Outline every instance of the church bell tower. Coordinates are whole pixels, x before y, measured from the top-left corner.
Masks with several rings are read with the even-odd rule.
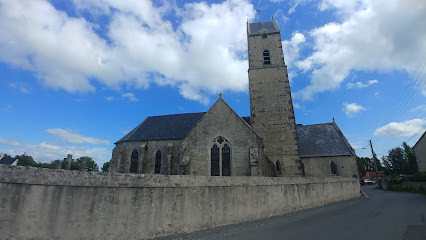
[[[295,119],[287,70],[287,66],[285,65],[280,33],[280,31],[273,19],[269,22],[247,23],[249,74],[250,109],[251,113],[251,125],[256,132],[262,137],[267,157],[274,163],[277,176],[285,176],[287,177],[303,175],[303,167],[300,159],[297,138]]]

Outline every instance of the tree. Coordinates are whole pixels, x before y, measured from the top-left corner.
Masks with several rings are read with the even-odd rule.
[[[365,166],[366,158],[363,157],[359,158],[361,157],[356,157],[358,168],[358,170],[360,178],[361,178],[366,175],[366,170]]]
[[[63,168],[62,165],[62,161],[60,160],[54,160],[49,163],[45,163],[39,162],[37,165],[37,167],[53,169],[59,169],[57,168],[61,169]]]
[[[30,156],[25,153],[21,155],[16,155],[15,158],[19,160],[18,161],[17,165],[22,166],[27,166],[36,167],[38,165],[36,161]]]
[[[389,173],[393,174],[394,173],[404,173],[407,167],[407,162],[406,162],[404,150],[400,147],[397,147],[390,150],[389,151],[388,156],[385,157],[385,165]]]
[[[417,166],[416,159],[413,150],[404,141],[401,147],[397,147],[390,150],[388,156],[386,156],[384,161],[386,172],[389,174],[412,174],[418,171]]]
[[[52,169],[64,169],[64,164],[63,160],[53,160],[50,164]]]
[[[10,155],[6,154],[5,155],[4,153],[3,158],[12,158]]]
[[[362,177],[365,176],[366,172],[372,172],[376,171],[374,162],[371,158],[367,157],[357,157],[357,161],[358,169],[360,175],[358,176]],[[377,159],[376,158],[376,162],[378,170],[378,171],[382,169],[382,165],[380,161]]]
[[[109,169],[110,161],[106,162],[105,162],[102,167],[102,172],[109,172]]]
[[[87,169],[87,171],[93,171],[98,172],[99,170],[98,166],[97,165],[93,160],[91,157],[84,156],[79,158],[71,165],[71,170],[76,170],[72,168],[75,168],[74,163],[77,165],[79,170]]]
[[[403,141],[402,147],[403,145],[406,161],[407,159],[407,166],[406,173],[408,174],[412,174],[418,171],[418,169],[415,155],[411,147],[406,144],[408,143],[404,142]]]

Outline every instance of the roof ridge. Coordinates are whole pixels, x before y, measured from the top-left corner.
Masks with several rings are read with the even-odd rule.
[[[196,114],[207,113],[205,112],[192,112],[190,113],[183,113],[173,114],[161,115],[147,116],[147,118],[154,117],[170,116],[184,115],[191,114]]]
[[[321,125],[334,124],[331,122],[327,123],[310,124],[308,125],[298,124],[296,125],[306,126],[310,126]]]

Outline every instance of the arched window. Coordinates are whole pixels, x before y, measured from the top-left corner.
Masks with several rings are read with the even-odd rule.
[[[276,172],[280,172],[281,170],[280,162],[278,161],[276,161],[276,166],[275,164]]]
[[[161,151],[159,150],[157,150],[155,157],[155,167],[154,165],[155,170],[154,173],[157,174],[161,173]]]
[[[130,168],[130,173],[137,173],[138,169],[138,154],[137,150],[134,150],[131,155]]]
[[[264,60],[264,64],[268,64],[272,63],[270,61],[270,54],[268,50],[264,50],[263,54]]]
[[[332,161],[330,163],[330,168],[332,176],[333,175],[338,175],[337,170],[336,164]]]
[[[223,137],[219,137],[215,139],[215,140],[212,147],[211,148],[211,176],[231,176],[231,150],[229,142],[224,138]]]
[[[219,153],[219,149],[216,144],[211,148],[211,176],[220,176],[220,165],[219,161],[220,161]]]
[[[229,176],[231,175],[230,162],[230,149],[226,143],[222,149],[222,176]]]

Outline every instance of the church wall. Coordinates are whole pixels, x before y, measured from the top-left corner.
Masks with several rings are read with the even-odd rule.
[[[137,174],[121,174],[63,170],[54,170],[26,167],[0,166],[0,239],[144,239],[157,236],[188,232],[214,227],[265,218],[294,211],[359,197],[360,185],[356,179],[339,177],[323,178],[222,177]]]
[[[332,161],[336,164],[338,176],[347,177],[351,177],[356,174],[357,178],[359,174],[355,156],[337,156],[333,157],[303,157],[301,158],[304,165],[305,173],[306,177],[331,177],[330,162]]]
[[[223,100],[219,99],[197,124],[183,141],[182,144],[181,154],[183,161],[188,162],[190,175],[211,175],[211,168],[210,164],[211,148],[215,139],[220,136],[228,140],[231,148],[231,176],[251,176],[250,157],[250,147],[253,151],[257,151],[258,156],[256,158],[259,175],[269,175],[273,173],[266,170],[267,166],[267,161],[263,152],[263,145],[261,140],[250,128],[244,121],[240,118],[225,104]]]
[[[117,172],[128,173],[130,169],[130,161],[133,150],[137,150],[139,158],[138,165],[138,173],[144,173],[153,174],[155,165],[155,157],[157,150],[161,150],[161,174],[178,174],[179,166],[179,151],[178,151],[181,140],[160,140],[156,141],[142,141],[124,142],[118,143],[114,149],[111,164],[110,172]]]

